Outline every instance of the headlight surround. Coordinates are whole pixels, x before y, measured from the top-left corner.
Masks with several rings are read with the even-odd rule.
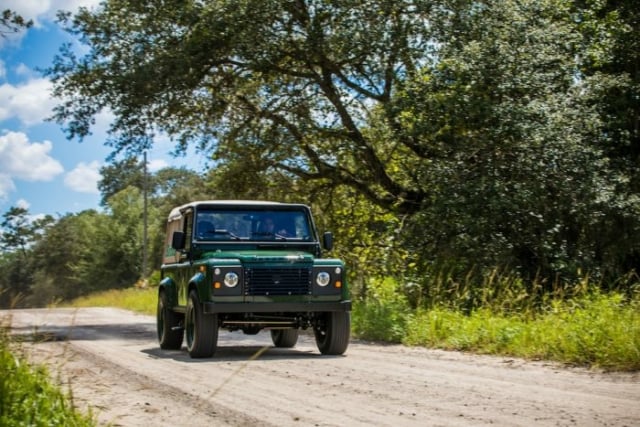
[[[239,282],[239,278],[238,274],[232,271],[225,273],[224,280],[224,285],[230,288],[233,288],[237,286]]]
[[[317,274],[316,278],[316,282],[318,286],[322,287],[326,287],[331,281],[331,276],[328,272],[322,271]]]

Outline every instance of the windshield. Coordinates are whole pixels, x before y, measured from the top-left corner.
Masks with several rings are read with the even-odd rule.
[[[289,241],[314,241],[314,234],[308,217],[305,210],[232,210],[218,209],[204,210],[200,209],[197,214],[195,229],[195,239],[203,241],[229,241],[246,240],[259,241],[272,240]]]

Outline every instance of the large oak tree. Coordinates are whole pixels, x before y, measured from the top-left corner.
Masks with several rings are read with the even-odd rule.
[[[136,154],[153,144],[154,136],[162,132],[174,139],[178,152],[192,145],[211,157],[231,187],[245,164],[253,171],[340,188],[350,188],[381,209],[394,213],[419,264],[425,266],[440,258],[452,260],[463,268],[506,265],[532,277],[588,269],[620,273],[638,253],[638,204],[634,185],[636,165],[615,143],[629,131],[610,118],[617,110],[612,98],[621,86],[634,99],[634,86],[600,76],[627,68],[625,40],[636,40],[633,31],[612,32],[630,2],[535,0],[404,0],[288,0],[146,1],[107,0],[98,8],[60,17],[89,48],[80,56],[67,45],[48,71],[61,101],[54,115],[71,137],[82,138],[89,134],[95,115],[106,108],[115,114],[109,142],[116,153]],[[610,52],[613,58],[590,62],[594,52]],[[622,242],[606,238],[624,231]],[[607,93],[607,100],[598,101],[598,89]],[[637,99],[630,114],[632,124],[637,112]]]

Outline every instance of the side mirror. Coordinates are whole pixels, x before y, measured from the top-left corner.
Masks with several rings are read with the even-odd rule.
[[[331,232],[325,232],[323,236],[323,246],[325,250],[330,251],[333,249],[333,236]]]
[[[172,245],[171,243],[172,248],[176,250],[180,250],[184,249],[185,245],[185,235],[183,232],[179,231],[174,231],[172,237]]]

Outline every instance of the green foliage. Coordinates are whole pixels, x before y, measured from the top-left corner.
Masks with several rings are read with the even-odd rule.
[[[573,280],[558,280],[550,282],[545,278],[535,278],[531,280],[525,280],[516,272],[496,268],[477,272],[469,271],[463,278],[455,273],[455,266],[439,265],[426,270],[421,278],[414,277],[403,290],[413,308],[426,308],[443,307],[457,312],[468,313],[481,308],[487,308],[496,312],[528,314],[537,312],[555,299],[564,300],[582,296],[586,290],[597,285],[588,275],[580,275]],[[636,275],[621,279],[617,283],[610,283],[607,289],[625,292],[637,281]]]
[[[469,14],[460,13],[455,43],[445,42],[450,30],[445,21],[442,25],[442,47],[437,65],[423,69],[405,83],[394,102],[401,111],[405,133],[427,151],[431,161],[417,165],[427,184],[431,202],[408,220],[407,242],[418,252],[423,269],[433,264],[446,263],[456,267],[450,272],[460,278],[473,269],[477,272],[497,266],[509,268],[531,281],[537,276],[552,278],[557,274],[572,276],[580,268],[594,271],[601,268],[601,254],[617,247],[597,245],[602,229],[601,219],[615,210],[633,212],[637,208],[617,205],[610,197],[618,178],[609,168],[598,141],[602,118],[584,96],[585,89],[575,79],[575,60],[580,38],[570,23],[566,8],[558,2],[487,2]]]
[[[294,197],[321,203],[315,208],[334,215],[330,225],[351,242],[343,252],[364,265],[376,255],[383,256],[393,275],[408,267],[421,273],[445,263],[458,281],[468,274],[502,267],[528,281],[553,281],[559,275],[572,281],[580,270],[610,280],[640,267],[638,141],[638,14],[633,2],[494,1],[372,2],[307,0],[298,2],[252,1],[181,2],[178,14],[171,3],[145,8],[135,1],[111,0],[97,8],[62,17],[71,32],[81,35],[88,48],[83,58],[64,48],[48,72],[62,101],[55,114],[73,138],[88,135],[93,117],[106,107],[116,114],[110,142],[117,153],[135,154],[147,149],[159,129],[175,139],[178,152],[194,145],[215,162],[205,184],[209,195],[284,200]],[[105,198],[140,180],[139,169],[121,167],[131,159],[106,169]],[[376,218],[363,217],[368,209]]]
[[[33,24],[33,20],[26,20],[15,12],[9,9],[4,9],[0,15],[0,37],[6,38],[8,34],[16,33],[23,29],[29,29]]]
[[[41,241],[55,221],[51,216],[45,216],[41,218],[31,218],[25,208],[17,207],[10,207],[8,211],[3,214],[3,220],[0,226],[0,278],[0,307],[22,306],[26,301],[25,297],[29,295],[34,279],[33,267],[34,261],[30,255],[33,247]]]
[[[621,294],[602,295],[596,292],[592,295],[565,305],[556,304],[550,308],[550,312],[541,316],[539,328],[532,330],[528,339],[542,341],[542,333],[547,347],[541,357],[561,360],[577,364],[592,364],[601,367],[634,370],[640,369],[640,301],[636,298],[630,302]],[[519,344],[524,348],[525,343]]]
[[[245,163],[250,171],[257,162],[282,172],[307,180],[324,180],[357,188],[370,199],[387,206],[397,203],[409,207],[408,199],[417,197],[413,185],[405,186],[386,170],[388,146],[379,148],[361,125],[370,105],[381,105],[387,102],[398,77],[429,54],[417,48],[425,44],[423,7],[413,8],[383,0],[364,5],[358,2],[332,2],[316,1],[289,3],[262,1],[181,2],[178,15],[171,6],[147,8],[131,1],[109,1],[93,11],[83,10],[74,17],[65,16],[70,31],[81,34],[89,49],[86,56],[77,59],[71,51],[63,50],[47,73],[55,83],[57,95],[70,99],[57,108],[56,117],[67,129],[71,137],[84,137],[89,133],[92,116],[108,106],[116,113],[111,142],[116,151],[139,152],[150,144],[150,137],[157,128],[175,138],[181,151],[191,143],[224,163]]]
[[[516,314],[505,314],[488,309],[477,310],[468,315],[445,308],[436,308],[429,310],[420,310],[408,321],[406,334],[402,340],[404,344],[495,354],[509,355],[534,359],[554,360],[566,363],[620,370],[640,370],[640,313],[638,300],[626,301],[622,295],[621,294],[585,296],[567,301],[554,300],[547,311],[531,316],[524,316]]]
[[[457,282],[441,270],[428,285],[422,288],[386,277],[368,281],[367,297],[355,302],[352,325],[354,334],[360,338],[446,349],[556,361],[583,366],[591,366],[614,370],[640,370],[640,285],[634,277],[621,279],[618,287],[606,293],[602,291],[600,285],[585,276],[572,283],[555,283],[551,291],[539,283],[532,286],[515,275],[493,271],[486,275],[482,283],[477,285],[472,283],[474,275],[468,275],[466,282]],[[423,291],[428,288],[430,293],[416,296],[416,290]]]
[[[102,197],[101,205],[105,207],[109,205],[109,199],[129,187],[135,187],[143,191],[145,183],[144,165],[136,157],[129,157],[119,161],[115,160],[110,164],[103,167],[100,169],[101,179],[98,184],[98,188]]]
[[[52,384],[48,370],[43,366],[30,366],[24,358],[16,355],[15,350],[11,348],[5,329],[0,328],[0,370],[2,374],[0,378],[0,425],[9,427],[30,426],[92,426],[96,425],[91,415],[82,414],[74,407],[71,396],[62,392],[58,387]]]
[[[553,360],[572,364],[618,370],[640,370],[640,300],[637,296],[630,300],[619,293],[605,294],[594,292],[566,300],[554,299],[539,312],[526,314],[508,313],[490,308],[478,309],[467,315],[459,311],[438,307],[427,310],[421,309],[409,318],[405,335],[401,340],[405,344],[492,354],[510,355],[525,358]]]
[[[409,307],[406,300],[398,290],[399,286],[397,282],[388,277],[384,278],[373,279],[368,283],[367,294],[367,299],[356,302],[352,318],[352,330],[355,335],[366,339],[391,342],[400,342],[405,334],[406,324],[408,320]]]
[[[347,187],[321,189],[311,194],[309,202],[313,206],[316,225],[322,230],[331,230],[334,234],[337,243],[334,254],[344,260],[350,268],[348,271],[351,290],[355,299],[367,297],[367,280],[385,276],[389,272],[406,270],[412,261],[409,252],[398,243],[402,223],[396,216],[373,204],[365,197]]]

